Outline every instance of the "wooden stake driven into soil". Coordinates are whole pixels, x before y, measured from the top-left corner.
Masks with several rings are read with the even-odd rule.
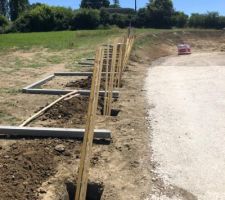
[[[108,88],[109,84],[108,86],[109,82],[108,84],[109,80],[109,65],[110,61],[109,60],[110,47],[111,46],[107,45],[106,52],[106,58],[105,73],[105,91],[104,102],[104,106],[103,115],[105,116],[107,114],[106,111],[107,107],[108,95]]]
[[[119,45],[118,43],[118,49],[119,47],[118,52],[118,56],[117,71],[117,76],[116,83],[116,87],[120,87],[121,85],[122,74],[123,60],[123,54],[124,44],[120,43]]]
[[[78,179],[77,183],[75,200],[86,200],[86,196],[88,181],[88,174],[90,162],[90,156],[91,158],[93,139],[94,131],[96,114],[99,95],[100,84],[102,71],[103,59],[103,50],[104,49],[100,48],[97,51],[96,56],[92,81],[91,91],[88,110],[87,119],[84,138],[82,148],[80,165],[78,175]]]
[[[104,111],[104,115],[109,116],[111,115],[112,99],[112,92],[115,85],[115,74],[116,66],[117,50],[117,46],[118,45],[114,44],[112,50],[112,59],[108,68],[109,70],[109,79],[107,88],[106,92],[107,94],[107,98],[105,100]]]

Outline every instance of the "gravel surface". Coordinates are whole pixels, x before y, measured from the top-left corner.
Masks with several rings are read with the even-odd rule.
[[[192,199],[207,200],[220,200],[225,199],[225,192],[224,188],[225,182],[225,116],[225,53],[197,53],[189,56],[175,56],[163,58],[156,61],[149,70],[149,74],[145,86],[147,91],[148,101],[150,106],[149,115],[152,131],[152,141],[151,145],[153,153],[152,158],[153,162],[157,163],[155,172],[165,185],[171,185],[194,195]],[[157,195],[159,200],[163,199],[176,199],[174,194],[169,197]],[[191,199],[184,195],[179,199]]]

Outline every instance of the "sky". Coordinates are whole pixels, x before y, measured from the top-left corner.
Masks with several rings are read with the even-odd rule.
[[[173,0],[174,6],[176,10],[183,11],[188,14],[190,14],[196,12],[200,13],[204,13],[208,11],[216,11],[220,13],[221,14],[225,15],[225,0]],[[80,2],[80,0],[30,0],[31,3],[40,2],[45,3],[51,5],[63,6],[75,8],[79,8]],[[134,8],[134,0],[120,0],[120,3],[122,7],[129,7]],[[144,7],[149,1],[150,0],[137,0],[138,6],[138,8]]]

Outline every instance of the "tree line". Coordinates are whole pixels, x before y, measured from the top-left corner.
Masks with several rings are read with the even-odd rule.
[[[181,28],[185,27],[202,28],[225,28],[225,17],[220,15],[216,12],[211,12],[204,14],[193,13],[190,17],[183,12],[177,11],[174,8],[172,0],[150,0],[146,7],[140,9],[136,12],[134,9],[126,8],[121,8],[119,0],[114,0],[111,5],[109,0],[81,0],[80,9],[74,10],[70,8],[51,6],[39,3],[31,4],[30,5],[29,0],[0,0],[0,32],[8,33],[9,32],[32,32],[47,31],[70,30],[109,28],[112,26],[117,26],[121,28],[124,28],[130,25],[140,28],[170,28],[174,27]]]

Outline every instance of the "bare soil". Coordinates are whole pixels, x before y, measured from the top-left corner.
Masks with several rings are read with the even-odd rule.
[[[186,192],[180,189],[167,187],[159,180],[152,170],[156,167],[157,163],[151,161],[152,150],[149,141],[151,141],[151,135],[149,135],[149,121],[147,117],[147,110],[153,105],[149,105],[146,98],[146,92],[143,87],[147,72],[152,61],[161,57],[176,54],[176,44],[184,41],[191,44],[194,52],[203,51],[209,52],[216,51],[224,51],[224,32],[216,31],[187,31],[183,32],[177,32],[154,34],[145,34],[138,36],[131,60],[127,69],[124,75],[123,86],[120,90],[121,95],[118,101],[114,103],[114,107],[122,110],[117,117],[97,118],[97,128],[106,128],[111,130],[113,134],[112,142],[108,145],[93,144],[93,156],[91,162],[90,177],[90,181],[98,183],[104,183],[104,190],[102,199],[107,200],[131,200],[148,199],[153,187],[169,196],[173,194],[185,193],[183,199],[195,199]],[[0,187],[4,200],[13,199],[25,200],[42,199],[51,200],[68,199],[65,185],[66,181],[75,181],[79,164],[80,142],[70,141],[46,139],[44,140],[1,140],[0,160],[6,168],[0,167],[1,176]],[[16,92],[8,92],[8,90],[16,88],[21,89],[22,87],[56,71],[65,71],[65,62],[57,65],[52,65],[45,68],[29,69],[31,68],[21,69],[14,74],[0,73],[1,80],[0,85],[1,88],[6,88],[7,92],[1,93],[0,100],[1,112],[8,115],[0,118],[0,123],[10,125],[13,123],[18,124],[45,105],[57,98],[48,96],[23,94]],[[47,126],[75,127],[84,122],[83,117],[77,121],[78,114],[86,111],[86,103],[77,99],[59,104],[33,124]],[[55,146],[59,144],[64,145],[67,153],[58,154],[55,150]],[[7,62],[7,55],[3,64],[1,59],[0,69],[3,69]],[[15,76],[22,77],[22,79],[16,79]],[[53,84],[53,88],[58,88]],[[15,185],[11,184],[15,181]]]
[[[45,113],[37,120],[31,125],[34,126],[55,127],[61,128],[65,127],[70,128],[84,128],[86,123],[86,116],[88,108],[89,98],[87,97],[82,96],[78,96],[70,99],[66,99],[56,104]],[[99,99],[97,114],[100,115],[102,114],[103,104],[103,99]]]
[[[65,87],[67,87],[75,89],[88,89],[90,90],[92,82],[92,77],[89,77],[85,79],[82,79],[74,81],[68,82]],[[102,78],[100,86],[101,91],[102,90],[104,90],[105,86],[105,80]]]

